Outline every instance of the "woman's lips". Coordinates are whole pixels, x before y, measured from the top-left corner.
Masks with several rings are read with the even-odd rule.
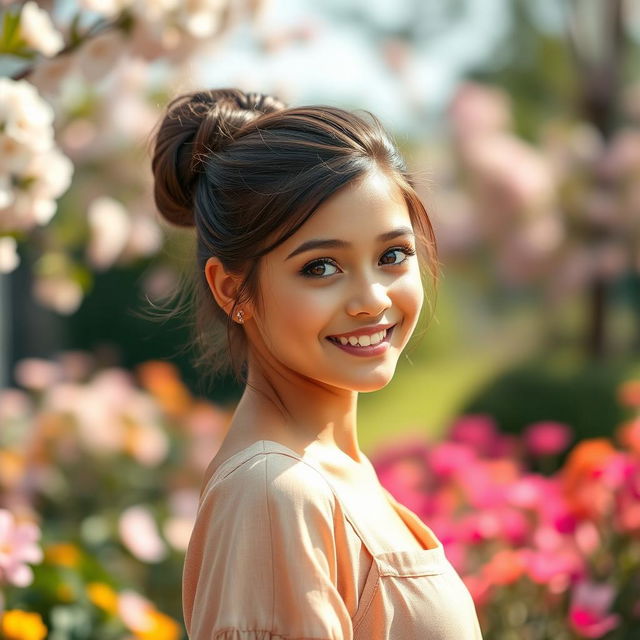
[[[396,325],[394,325],[387,330],[386,335],[382,341],[374,345],[364,346],[354,346],[350,344],[344,345],[338,341],[333,340],[327,337],[328,341],[344,351],[353,355],[364,357],[368,357],[380,355],[386,352],[390,346],[389,341],[394,329]]]

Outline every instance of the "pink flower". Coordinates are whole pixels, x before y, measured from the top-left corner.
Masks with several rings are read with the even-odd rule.
[[[454,422],[450,429],[449,438],[451,441],[469,445],[477,452],[483,456],[490,456],[496,447],[499,435],[497,431],[495,420],[491,416],[484,414],[478,414],[476,415],[466,415],[461,417]]]
[[[522,545],[528,538],[530,533],[531,527],[529,520],[521,510],[513,508],[509,506],[503,506],[496,511],[496,515],[500,524],[500,534],[503,539],[514,545]]]
[[[506,496],[507,502],[522,509],[527,509],[536,510],[545,496],[550,491],[547,480],[543,475],[531,473],[523,476],[515,481],[506,491]]]
[[[515,478],[515,469],[506,461],[499,461],[502,468],[492,466],[491,462],[473,461],[461,469],[457,481],[464,490],[470,506],[479,509],[488,509],[500,506],[504,503],[511,483]]]
[[[125,589],[119,593],[118,600],[118,612],[126,626],[131,629],[142,630],[148,630],[151,625],[149,614],[153,611],[154,607],[150,600],[130,589]]]
[[[617,452],[605,461],[602,468],[596,472],[596,476],[602,480],[603,484],[613,491],[622,489],[628,486],[634,473],[636,465],[631,455],[625,452]]]
[[[577,546],[585,556],[589,556],[595,552],[601,545],[601,537],[597,527],[594,523],[588,520],[581,521],[576,527],[574,535]]]
[[[585,574],[586,568],[583,560],[577,552],[568,547],[559,547],[555,550],[546,549],[542,550],[528,548],[521,551],[528,575],[533,581],[539,584],[548,584],[560,577],[565,578],[580,578]]]
[[[454,522],[449,514],[444,515],[440,514],[435,514],[422,519],[442,543],[448,554],[449,545],[462,541],[466,544],[466,537],[468,534],[464,520]]]
[[[460,86],[449,107],[448,113],[455,132],[458,136],[471,136],[502,131],[511,127],[511,104],[507,93],[496,87],[468,82]]]
[[[619,614],[609,614],[609,608],[616,594],[614,586],[607,583],[597,583],[589,581],[583,581],[576,584],[573,589],[569,613],[570,624],[577,633],[586,638],[599,638],[618,626],[620,619]]]
[[[562,423],[551,421],[543,421],[531,424],[524,430],[523,436],[523,440],[527,449],[535,456],[554,455],[560,453],[566,449],[570,442],[572,437],[572,431],[568,425]]]
[[[636,535],[640,532],[640,503],[636,497],[629,491],[624,491],[617,497],[616,504],[616,511],[614,516],[613,527],[618,532]]]
[[[61,371],[59,365],[53,362],[39,358],[24,358],[15,365],[14,374],[17,381],[21,386],[34,391],[43,391],[61,379]]]
[[[118,525],[120,537],[124,545],[135,557],[144,562],[151,563],[159,562],[165,558],[168,552],[165,542],[160,537],[154,517],[146,506],[136,505],[128,508],[121,514]]]
[[[508,434],[498,433],[491,452],[492,457],[501,458],[509,458],[514,459],[519,458],[521,449],[519,437],[513,434]]]
[[[477,458],[476,454],[472,448],[464,444],[444,441],[434,446],[429,453],[429,463],[432,473],[439,477],[441,481],[448,480],[451,476],[466,473],[469,467]]]
[[[575,530],[578,520],[570,505],[563,496],[558,481],[555,479],[549,479],[537,509],[540,521],[548,524],[561,534],[572,534]]]
[[[33,523],[17,523],[12,513],[5,509],[0,509],[0,585],[4,582],[20,587],[28,586],[33,580],[33,571],[26,563],[40,563],[43,558],[42,548],[35,542],[40,538],[41,533],[39,527]]]
[[[495,511],[486,509],[474,511],[465,515],[462,519],[464,536],[464,540],[473,543],[479,543],[483,541],[498,538],[500,533],[500,521]]]

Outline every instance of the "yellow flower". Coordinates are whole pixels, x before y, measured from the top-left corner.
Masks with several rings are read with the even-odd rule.
[[[20,610],[8,610],[0,617],[0,635],[5,640],[43,640],[47,634],[47,628],[44,624],[41,617],[38,613],[28,612]]]
[[[51,564],[69,567],[72,568],[78,566],[81,558],[81,553],[77,546],[76,546],[71,543],[59,543],[49,545],[45,550],[45,561]]]
[[[87,591],[90,601],[96,606],[111,614],[116,614],[118,607],[118,598],[117,594],[110,586],[105,583],[99,582],[92,582],[87,585]]]
[[[134,629],[135,637],[140,640],[178,640],[181,636],[181,629],[174,619],[156,610],[152,610],[147,613],[149,620],[149,626],[142,629]]]
[[[17,486],[23,478],[26,467],[26,462],[25,455],[21,453],[7,449],[0,449],[0,485],[8,488],[12,488]]]

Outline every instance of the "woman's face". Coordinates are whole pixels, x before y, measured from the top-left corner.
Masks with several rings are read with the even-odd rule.
[[[398,187],[383,174],[375,172],[343,188],[319,207],[309,220],[291,237],[263,258],[260,273],[261,306],[254,310],[254,321],[245,325],[252,349],[267,367],[273,366],[332,387],[365,392],[382,388],[391,380],[399,357],[416,326],[424,296],[412,226],[407,206]],[[373,345],[385,327],[386,334],[377,346]]]

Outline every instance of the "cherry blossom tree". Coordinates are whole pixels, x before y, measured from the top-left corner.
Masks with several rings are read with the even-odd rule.
[[[609,355],[611,298],[614,287],[623,281],[631,282],[640,291],[640,87],[629,72],[632,52],[637,51],[638,12],[636,3],[613,0],[606,3],[570,2],[565,24],[572,102],[565,103],[562,112],[541,118],[529,132],[529,140],[516,128],[514,94],[489,81],[461,83],[448,110],[456,159],[456,188],[463,183],[463,194],[457,194],[458,208],[469,212],[465,220],[472,228],[465,250],[480,246],[490,247],[497,280],[507,289],[540,290],[548,322],[571,296],[583,296],[586,322],[582,342],[586,353],[601,360]],[[636,330],[629,347],[640,347],[640,307],[636,293]],[[441,229],[444,244],[459,231],[459,225],[452,224]]]

